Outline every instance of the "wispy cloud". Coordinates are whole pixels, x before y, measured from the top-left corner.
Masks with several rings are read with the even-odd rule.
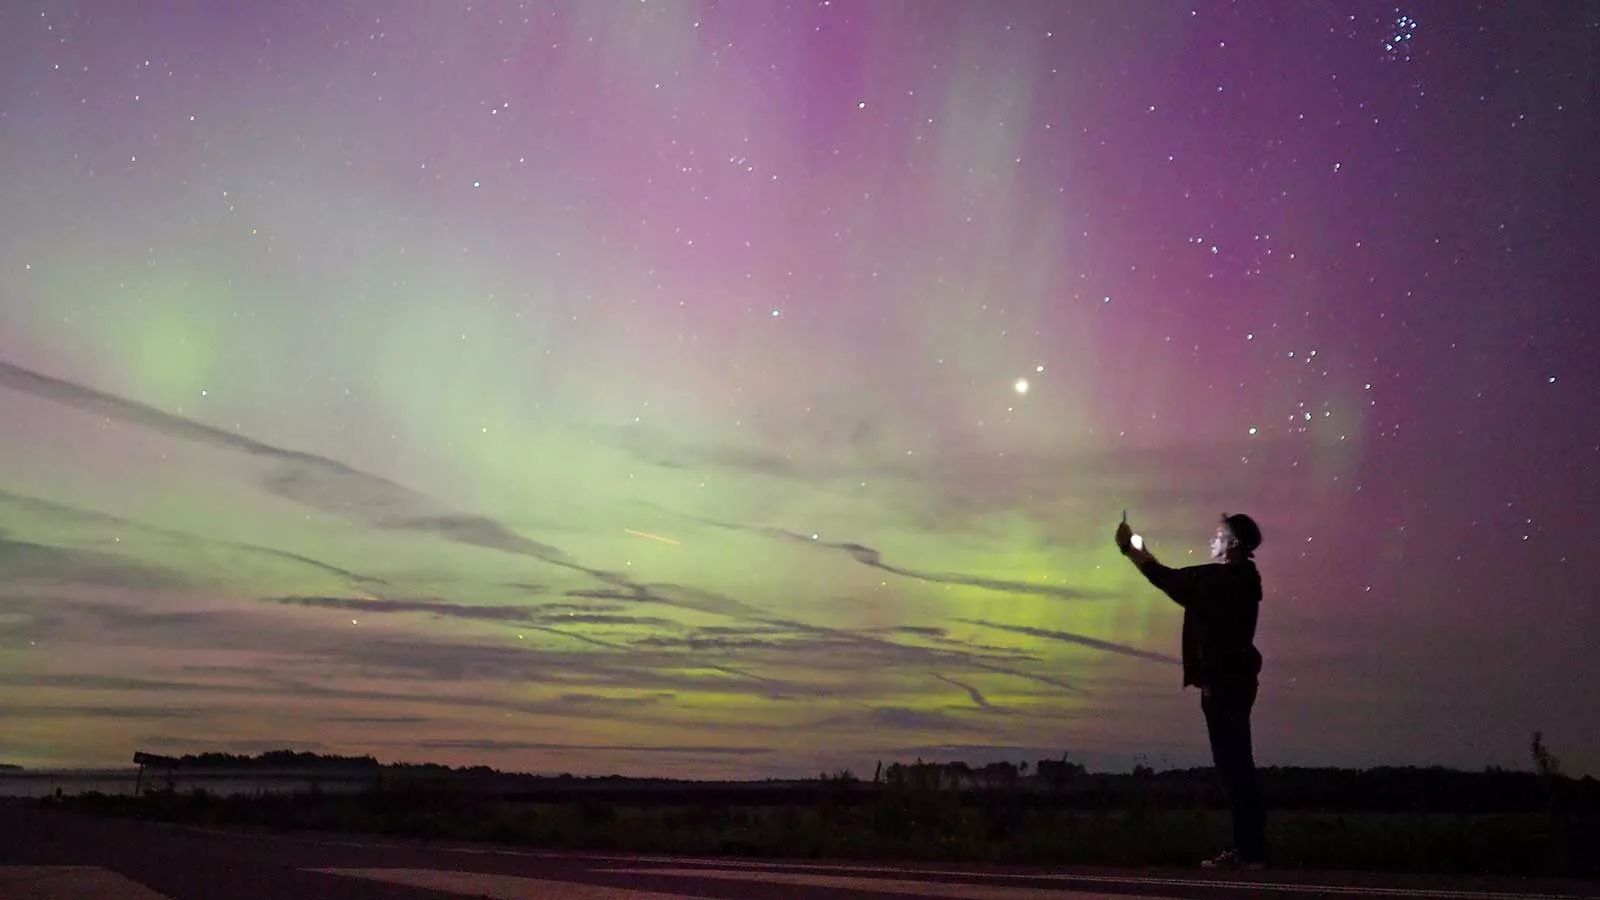
[[[895,575],[928,583],[967,586],[1014,594],[1028,594],[1066,600],[1104,599],[1108,594],[1071,587],[996,579],[961,573],[934,572],[915,570],[887,563],[879,551],[869,546],[852,542],[832,542],[780,528],[743,525],[706,519],[702,521],[719,527],[772,537],[845,553],[862,565]]]
[[[9,507],[25,514],[31,520],[36,522],[41,518],[59,520],[66,524],[98,526],[146,534],[183,546],[229,549],[288,562],[338,577],[356,586],[371,587],[384,587],[389,584],[383,579],[357,572],[302,554],[249,543],[215,540],[168,528],[155,526],[123,517],[21,494],[0,490],[0,507]]]
[[[373,720],[442,722],[462,710],[481,710],[560,719],[610,721],[622,716],[645,725],[686,726],[682,713],[651,715],[652,708],[666,710],[675,696],[672,686],[684,689],[718,687],[723,694],[739,691],[740,683],[666,674],[642,691],[638,686],[649,681],[651,673],[621,671],[607,679],[605,663],[587,675],[573,667],[578,658],[560,653],[548,668],[522,671],[537,676],[565,674],[570,690],[551,696],[528,698],[450,689],[452,683],[505,681],[509,669],[501,665],[447,670],[436,664],[446,654],[463,663],[475,648],[467,645],[441,645],[430,650],[381,648],[343,660],[281,658],[277,667],[199,667],[175,677],[137,677],[91,673],[0,673],[0,686],[83,694],[78,705],[54,699],[46,708],[72,707],[143,710],[136,718],[163,719],[163,710],[175,710],[174,718],[191,718],[204,712],[233,715],[242,701],[257,709],[272,701],[308,711],[327,705],[329,721],[349,715],[331,711],[347,704],[398,710],[393,716],[374,714]],[[523,683],[548,690],[564,685],[554,677],[536,677]],[[441,678],[423,677],[415,667],[432,659],[429,671],[446,675]],[[630,693],[616,696],[588,693],[597,686]],[[368,686],[375,676],[389,683],[389,689]],[[689,723],[695,727],[713,728],[717,722]],[[107,702],[120,696],[128,698],[124,703]],[[343,688],[353,676],[361,682]],[[430,710],[429,716],[411,712],[418,709]],[[159,703],[135,698],[159,698]],[[544,655],[522,652],[528,658]]]
[[[1077,693],[1079,689],[1066,679],[1057,676],[1040,674],[957,647],[928,647],[904,643],[863,631],[834,628],[765,613],[731,598],[727,598],[713,592],[676,585],[660,585],[652,587],[652,596],[659,594],[664,602],[682,605],[687,608],[714,611],[766,626],[779,628],[828,644],[848,645],[854,656],[875,659],[879,664],[916,666],[931,670],[958,668],[966,670],[973,669],[1002,674],[1051,686],[1068,692]],[[682,600],[687,595],[695,600],[689,604]]]
[[[0,705],[0,716],[12,721],[41,718],[157,720],[198,718],[207,714],[207,710],[194,707],[119,705],[18,704]]]
[[[956,619],[968,624],[1074,644],[1111,653],[1175,665],[1179,664],[1180,660],[1169,655],[1075,633],[1016,625],[1012,625],[972,619]]]
[[[158,588],[181,587],[192,582],[189,577],[177,571],[128,559],[115,554],[94,550],[50,545],[0,537],[0,583],[18,583],[35,580],[81,583],[120,587]]]
[[[75,690],[144,692],[163,694],[186,692],[237,693],[241,686],[206,682],[187,682],[164,679],[90,673],[54,673],[44,672],[16,673],[0,672],[0,685],[15,687],[40,688],[61,688]]]
[[[465,749],[485,751],[568,751],[617,752],[627,754],[683,754],[721,756],[759,756],[773,753],[773,748],[707,745],[586,744],[538,742],[486,739],[466,740],[428,740],[417,742],[419,747],[431,749]]]
[[[888,758],[898,760],[924,759],[931,761],[960,760],[976,766],[994,762],[1026,762],[1031,766],[1041,759],[1061,760],[1063,748],[1044,745],[1020,745],[953,742],[944,743],[918,744],[894,747],[883,751]],[[1083,761],[1078,754],[1070,754],[1074,761]]]
[[[948,713],[934,710],[923,710],[898,707],[875,707],[870,712],[869,719],[874,726],[910,731],[926,731],[946,733],[959,733],[968,726],[959,718]]]
[[[424,716],[408,715],[395,715],[391,716],[375,715],[357,715],[335,714],[316,717],[317,721],[336,724],[375,725],[419,725],[427,723],[432,720]]]
[[[942,675],[934,676],[939,680],[966,691],[974,704],[979,707],[991,710],[991,705],[985,697],[976,687]]]
[[[265,597],[263,602],[281,605],[343,610],[372,615],[410,613],[423,613],[442,617],[484,621],[518,623],[535,623],[540,618],[536,610],[519,606],[475,606],[432,600],[311,596]]]
[[[665,618],[545,609],[538,606],[478,606],[428,599],[409,599],[289,596],[266,598],[265,602],[280,605],[343,610],[362,615],[424,614],[444,618],[501,623],[557,636],[591,645],[620,651],[626,649],[623,645],[572,630],[584,626],[599,626],[625,628],[675,628],[677,623]]]
[[[893,633],[906,635],[932,643],[958,649],[970,654],[986,659],[1014,663],[1040,662],[1041,658],[1037,653],[1015,647],[987,644],[967,639],[959,639],[950,635],[947,629],[940,627],[912,626],[900,626],[888,630]]]
[[[529,556],[557,564],[571,564],[564,551],[517,534],[501,523],[482,516],[450,510],[425,495],[383,477],[364,472],[326,456],[287,449],[209,425],[97,389],[0,361],[0,385],[56,404],[111,418],[190,443],[239,452],[277,465],[262,481],[268,491],[306,506],[376,528],[434,534],[462,544]]]

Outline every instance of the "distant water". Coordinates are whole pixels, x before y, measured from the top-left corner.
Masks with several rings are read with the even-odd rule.
[[[142,791],[170,788],[185,793],[201,788],[215,795],[254,795],[268,793],[303,793],[314,789],[330,793],[353,792],[373,787],[372,775],[350,775],[338,772],[316,775],[300,772],[244,772],[221,770],[198,773],[190,771],[171,775],[155,770],[147,770],[141,781],[136,770],[76,770],[58,771],[40,770],[36,771],[0,771],[0,796],[34,798],[49,796],[59,791],[64,795],[98,792],[110,795],[133,795],[136,785]]]

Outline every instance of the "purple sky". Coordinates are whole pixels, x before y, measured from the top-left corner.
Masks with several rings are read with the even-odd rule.
[[[1199,562],[1219,511],[1248,511],[1264,528],[1258,759],[1276,765],[1527,765],[1535,728],[1572,772],[1600,772],[1597,465],[1600,461],[1595,142],[1600,18],[1593,4],[1077,2],[233,2],[195,4],[7,3],[0,17],[0,708],[10,723],[0,757],[31,766],[123,763],[133,751],[309,749],[531,770],[717,776],[803,773],[910,757],[1031,760],[1067,752],[1098,767],[1208,763],[1197,697],[1178,688],[1178,610],[1136,576],[1109,541],[1122,509],[1168,562]]]

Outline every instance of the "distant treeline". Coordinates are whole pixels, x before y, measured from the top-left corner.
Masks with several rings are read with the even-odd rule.
[[[141,761],[158,768],[222,770],[241,772],[268,770],[324,771],[344,773],[375,772],[385,771],[423,775],[488,776],[502,778],[553,779],[572,780],[574,775],[542,776],[506,772],[484,765],[453,767],[437,763],[381,762],[371,755],[348,756],[281,749],[251,755],[217,752],[209,752],[170,757],[141,753],[135,755],[135,762]],[[586,776],[584,780],[662,781],[662,779],[628,779],[621,776]]]
[[[478,766],[454,768],[438,764],[380,763],[373,755],[345,756],[281,749],[250,755],[216,752],[189,754],[174,758],[160,757],[148,757],[168,766],[189,769],[223,769],[241,771],[269,769],[324,770],[354,771],[387,769],[445,773],[476,774],[503,774],[487,766]]]
[[[1259,770],[1269,806],[1275,809],[1331,811],[1500,813],[1570,811],[1600,812],[1600,782],[1591,777],[1575,779],[1552,772],[1520,772],[1494,767],[1475,772],[1438,767],[1380,767],[1364,770],[1335,768],[1269,767]],[[1013,793],[1050,805],[1084,809],[1150,808],[1163,809],[1220,808],[1226,804],[1221,785],[1211,767],[1157,772],[1142,765],[1130,773],[1090,773],[1082,765],[1062,760],[1040,760],[1029,777],[1026,764],[992,763],[977,768],[960,761],[879,764],[872,785],[882,789],[918,792]],[[853,773],[846,771],[820,777],[823,782],[842,786],[856,783]]]
[[[1097,773],[1064,757],[1028,763],[996,762],[977,766],[961,761],[878,762],[870,781],[845,770],[808,779],[743,782],[686,781],[609,776],[535,775],[503,772],[486,766],[452,767],[434,763],[381,763],[371,756],[345,756],[278,750],[251,756],[222,753],[191,754],[171,760],[180,769],[221,771],[290,770],[335,775],[370,773],[375,788],[413,783],[454,784],[473,793],[533,802],[586,798],[654,807],[684,802],[760,805],[822,802],[855,806],[886,795],[943,795],[968,803],[1008,802],[1030,807],[1091,810],[1130,809],[1189,810],[1223,808],[1226,800],[1212,768],[1161,771],[1138,765],[1132,773]],[[1270,767],[1260,770],[1269,806],[1274,809],[1336,812],[1535,813],[1560,812],[1600,812],[1600,780],[1567,778],[1552,766],[1533,773],[1493,767],[1474,773],[1436,766],[1365,769]]]
[[[202,768],[240,770],[261,769],[377,769],[382,765],[372,756],[347,756],[329,755],[285,749],[264,752],[254,756],[217,752],[189,754],[174,758],[151,757],[165,764],[189,768]]]

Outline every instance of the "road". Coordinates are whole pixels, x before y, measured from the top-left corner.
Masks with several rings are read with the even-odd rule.
[[[259,834],[96,818],[42,808],[34,801],[0,801],[0,900],[308,900],[458,900],[462,896],[511,900],[901,900],[918,897],[951,900],[1077,900],[1159,898],[1278,898],[1282,900],[1363,897],[1457,900],[1600,899],[1600,886],[1592,883],[1330,873],[1280,870],[1244,875],[1207,873],[1197,869],[1132,870],[1009,868],[970,866],[891,866],[844,863],[771,862],[543,852],[333,836]]]

